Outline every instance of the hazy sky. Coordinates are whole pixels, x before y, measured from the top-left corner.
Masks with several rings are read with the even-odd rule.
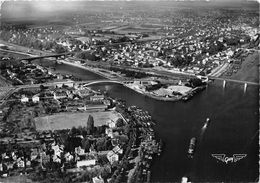
[[[22,18],[31,17],[29,18],[48,16],[57,13],[59,13],[59,11],[64,11],[62,12],[73,10],[82,9],[82,2],[75,2],[75,0],[69,2],[65,1],[59,1],[51,0],[53,1],[48,1],[43,1],[32,2],[26,1],[7,1],[3,4],[1,9],[2,11],[2,18]],[[253,1],[251,0],[207,0],[211,2],[219,4],[222,3],[227,3],[227,1],[231,2],[232,3],[243,3],[247,1]],[[87,5],[89,4],[93,4],[93,2],[91,3],[85,2],[83,7],[86,7],[86,10],[91,9],[91,5]],[[131,0],[134,1],[152,1],[150,0]],[[187,0],[190,1],[208,1],[206,0]],[[167,0],[170,1],[175,1],[173,0]],[[108,0],[104,0],[102,1],[106,1]],[[98,2],[101,3],[103,2]]]

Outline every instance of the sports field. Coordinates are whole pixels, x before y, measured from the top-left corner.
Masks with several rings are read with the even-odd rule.
[[[79,113],[81,112],[73,113],[60,113],[52,115],[50,115],[42,117],[38,117],[34,119],[35,121],[36,129],[39,131],[50,130],[69,129],[73,127],[74,126],[76,127],[81,126],[83,127],[87,125],[87,122],[89,115],[92,115],[94,119],[94,125],[96,126],[100,126],[111,120],[116,121],[119,117],[120,119],[120,114],[114,111],[108,111],[100,112],[102,111],[98,112],[87,112]]]

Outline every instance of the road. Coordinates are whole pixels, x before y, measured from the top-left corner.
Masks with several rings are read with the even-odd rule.
[[[225,72],[229,65],[229,63],[225,62],[225,63],[221,65],[212,71],[208,76],[210,77],[210,76],[214,77],[218,77]]]

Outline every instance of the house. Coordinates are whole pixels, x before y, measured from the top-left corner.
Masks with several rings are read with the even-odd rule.
[[[24,95],[22,95],[21,100],[22,103],[26,103],[29,102],[29,98]]]
[[[70,161],[73,160],[73,157],[68,151],[64,156],[66,160],[66,161]]]
[[[77,111],[79,106],[76,104],[68,104],[70,105],[66,106],[66,110],[69,111]]]
[[[102,177],[100,176],[96,177],[93,177],[92,179],[93,183],[104,183],[104,181]]]
[[[4,113],[1,109],[0,111],[0,117],[3,117],[4,115]]]
[[[50,162],[50,157],[48,154],[47,156],[45,152],[44,152],[40,153],[41,160],[40,158],[42,164],[46,164],[46,163]]]
[[[4,164],[0,163],[0,172],[2,172],[4,170],[3,165]]]
[[[25,166],[24,160],[20,158],[18,158],[17,161],[17,166],[20,168],[24,168]]]
[[[64,85],[70,88],[73,88],[74,86],[74,82],[67,82],[65,83],[64,84]],[[70,79],[70,81],[71,81],[71,80]]]
[[[31,154],[31,160],[35,160],[37,158],[38,154],[38,150],[34,148],[30,151],[32,151]]]
[[[58,100],[59,99],[66,98],[67,97],[67,93],[64,91],[61,90],[59,91],[54,92],[54,99]]]
[[[52,144],[52,148],[54,151],[54,156],[59,156],[60,158],[60,156],[63,151],[63,146],[56,145]]]
[[[116,146],[111,150],[118,154],[123,154],[123,149],[122,149],[118,146]]]
[[[13,153],[12,151],[11,155],[13,160],[17,160],[17,156],[14,151]]]
[[[84,155],[85,154],[85,150],[83,149],[79,146],[80,147],[76,147],[75,149],[75,153],[78,155]]]
[[[112,163],[119,161],[119,155],[112,150],[113,151],[109,151],[107,155],[107,159],[109,160],[110,164],[114,164]]]
[[[8,162],[5,164],[7,168],[7,170],[10,170],[14,168],[14,162]],[[19,166],[18,165],[18,167],[19,167]]]
[[[108,137],[113,138],[114,137],[113,132],[114,131],[110,128],[106,128],[105,131],[105,133]]]
[[[119,143],[119,139],[112,139],[111,142],[112,146],[117,146]],[[114,135],[114,134],[113,133],[113,135]]]
[[[66,91],[67,95],[69,98],[73,98],[73,96],[74,96],[72,91]]]
[[[31,161],[29,160],[26,161],[26,165],[27,169],[29,167],[31,167]]]
[[[81,105],[77,107],[77,110],[82,111],[86,111],[86,106],[85,105]]]
[[[100,101],[104,100],[104,95],[93,95],[95,96],[91,96],[90,99],[92,101]]]
[[[40,99],[38,95],[34,95],[32,98],[32,100],[35,104],[36,103],[40,101]]]
[[[56,74],[56,76],[58,80],[62,80],[63,78],[64,77],[60,74]],[[57,87],[60,88],[63,86],[63,83],[60,83],[56,84]]]
[[[78,90],[78,95],[81,97],[85,97],[89,95],[90,93],[91,92],[87,89],[80,89],[82,90]]]
[[[107,107],[108,106],[101,104],[103,105],[88,105],[86,106],[86,110],[102,111],[103,110],[104,111]]]
[[[60,156],[56,155],[55,154],[52,158],[54,163],[55,162],[61,163],[61,159]]]
[[[107,99],[103,100],[103,104],[107,106],[110,106],[111,104],[110,100],[105,100]]]
[[[107,122],[107,124],[109,127],[110,128],[115,128],[116,126],[116,122],[112,120],[111,120]]]
[[[85,159],[87,160],[83,160],[77,161],[77,165],[78,169],[79,167],[88,166],[92,166],[96,164],[96,160],[94,159]]]

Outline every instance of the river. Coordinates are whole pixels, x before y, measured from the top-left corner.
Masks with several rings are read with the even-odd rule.
[[[201,92],[187,102],[170,102],[160,101],[146,97],[121,85],[115,84],[97,84],[91,88],[107,91],[110,96],[125,99],[128,105],[136,105],[150,112],[156,123],[155,131],[165,144],[161,156],[155,159],[152,168],[152,182],[172,182],[181,181],[182,176],[188,176],[190,180],[198,182],[218,181],[243,181],[241,182],[255,181],[258,176],[258,116],[259,112],[258,107],[258,87],[254,86],[249,86],[244,94],[243,85],[227,83],[225,90],[220,83],[216,82],[210,84],[207,89]],[[88,71],[62,64],[57,66],[57,71],[73,74],[84,79],[98,79],[102,78]],[[235,154],[247,154],[246,157],[237,162],[231,162],[227,164],[216,159],[210,154],[226,154],[229,158]],[[187,151],[191,137],[196,137],[198,141],[195,151],[195,155],[193,159],[187,158]],[[211,121],[207,129],[203,132],[201,129],[207,117],[209,117]]]

